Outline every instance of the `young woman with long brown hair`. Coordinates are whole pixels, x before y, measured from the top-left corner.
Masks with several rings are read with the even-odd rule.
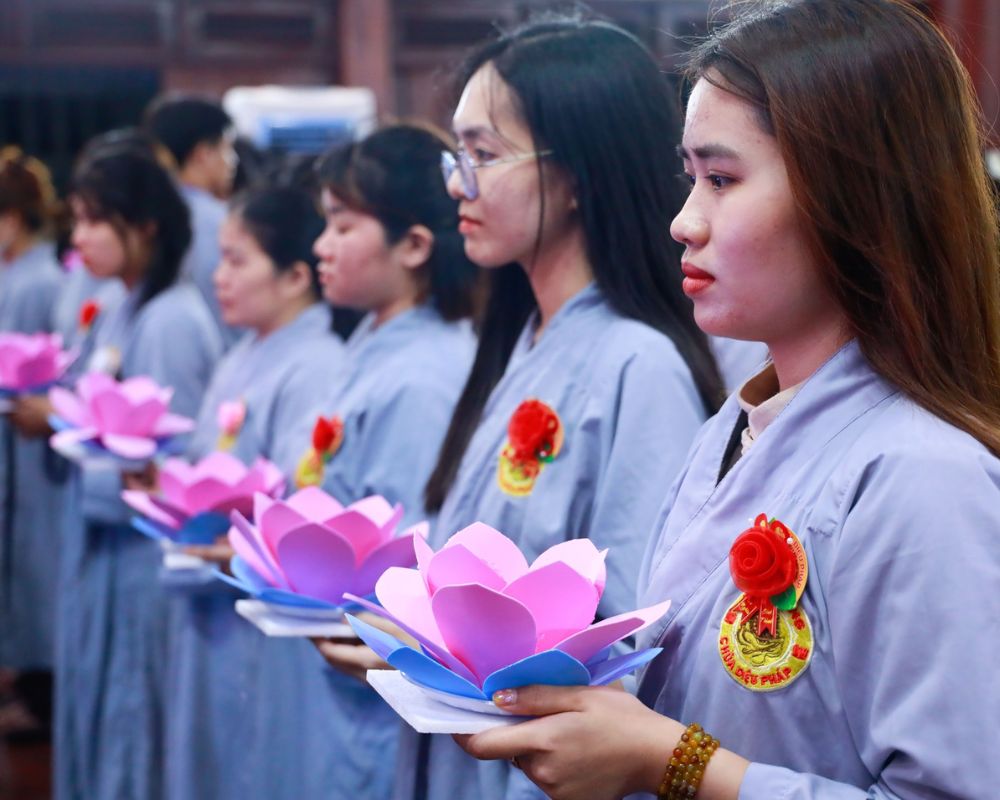
[[[744,385],[704,429],[668,502],[639,585],[645,603],[672,597],[669,615],[641,638],[665,649],[640,679],[639,700],[611,689],[525,688],[497,693],[496,701],[515,714],[545,715],[535,721],[462,739],[467,750],[481,758],[512,758],[553,798],[611,798],[638,791],[715,800],[989,797],[1000,781],[995,649],[1000,615],[1000,267],[996,207],[987,180],[968,77],[946,39],[917,9],[901,0],[793,0],[745,9],[692,55],[690,97],[681,152],[693,189],[671,232],[685,246],[682,267],[699,325],[711,333],[766,341],[774,362]]]

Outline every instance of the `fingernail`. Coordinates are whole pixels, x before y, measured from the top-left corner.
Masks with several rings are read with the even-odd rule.
[[[517,700],[517,694],[516,690],[510,689],[506,689],[495,692],[493,696],[493,702],[498,706],[509,706],[515,704]]]

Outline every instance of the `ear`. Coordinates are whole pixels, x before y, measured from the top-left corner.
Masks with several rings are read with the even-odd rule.
[[[435,237],[430,229],[422,225],[415,225],[410,227],[394,247],[400,262],[405,269],[416,269],[424,265],[429,259],[433,250]]]
[[[298,261],[293,264],[291,268],[281,273],[281,283],[289,289],[289,294],[293,296],[297,296],[301,294],[308,294],[312,292],[313,288],[312,272],[308,264],[303,261]]]

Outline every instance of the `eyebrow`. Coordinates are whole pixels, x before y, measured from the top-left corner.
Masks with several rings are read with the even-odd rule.
[[[696,147],[692,149],[694,156],[701,160],[719,159],[740,160],[740,156],[737,152],[722,144],[713,143]],[[691,155],[681,144],[676,147],[677,154],[684,160],[691,160]]]

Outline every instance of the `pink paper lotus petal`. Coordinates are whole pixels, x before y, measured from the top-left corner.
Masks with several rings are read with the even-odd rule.
[[[93,371],[81,376],[76,385],[77,394],[85,407],[91,407],[94,397],[101,392],[117,390],[117,383],[114,378],[104,372]]]
[[[334,498],[318,487],[310,486],[297,492],[289,497],[286,502],[293,509],[310,521],[323,523],[343,511],[343,506]]]
[[[434,594],[431,601],[434,616],[449,651],[469,667],[478,679],[477,685],[481,687],[485,679],[495,671],[534,654],[536,637],[534,620],[529,610],[516,600],[484,586],[473,584],[445,586]]]
[[[453,535],[443,547],[447,548],[456,545],[461,545],[473,553],[508,583],[514,580],[528,570],[527,561],[516,544],[502,533],[483,523],[476,522]]]
[[[261,494],[256,494],[254,500],[255,520],[256,526],[272,552],[276,552],[277,544],[281,537],[290,530],[301,526],[313,520],[307,517],[284,502],[279,500],[272,500]]]
[[[415,570],[396,567],[389,567],[375,583],[375,595],[386,610],[404,623],[408,629],[416,631],[422,638],[432,642],[441,649],[447,649],[444,639],[437,625],[423,581]]]
[[[77,445],[86,442],[95,440],[97,436],[97,431],[92,428],[85,427],[65,430],[54,434],[50,439],[50,443],[53,448],[57,450],[62,447]]]
[[[49,399],[52,404],[55,414],[76,427],[84,427],[90,425],[92,419],[90,413],[75,394],[61,387],[53,387],[48,394]]]
[[[606,580],[606,572],[605,557],[608,550],[598,551],[591,540],[585,538],[563,541],[549,548],[537,557],[530,568],[534,571],[553,563],[562,562],[568,565],[596,587],[598,599],[603,592]]]
[[[433,556],[427,571],[426,581],[432,595],[445,586],[461,584],[477,583],[496,590],[502,590],[508,582],[476,555],[461,544],[452,544],[443,548]]]
[[[282,494],[286,484],[286,478],[279,467],[266,459],[258,458],[254,463],[251,469],[251,475],[255,477],[260,486],[255,490],[276,496]]]
[[[604,620],[568,637],[562,642],[556,645],[556,649],[562,650],[585,664],[596,654],[606,647],[641,630],[661,618],[669,609],[671,601],[667,600],[659,604],[634,611],[626,612]]]
[[[519,601],[529,610],[534,620],[537,638],[535,652],[549,649],[570,635],[584,629],[593,622],[599,598],[591,582],[565,563],[555,562],[530,571],[511,583],[503,590],[503,594]]]
[[[351,588],[351,583],[354,573],[354,552],[346,541],[317,524],[311,523],[287,533],[278,544],[278,561],[294,592],[335,604],[343,603],[343,593]]]
[[[195,421],[190,418],[170,413],[165,413],[156,420],[152,427],[152,433],[157,437],[168,437],[187,433],[193,430],[195,426]]]
[[[131,508],[143,516],[163,526],[177,531],[183,524],[184,520],[167,513],[159,506],[153,502],[149,494],[141,491],[127,490],[122,492],[122,500]]]
[[[376,583],[383,573],[391,567],[412,567],[415,561],[414,543],[419,537],[411,533],[399,536],[384,543],[373,550],[359,568],[352,582],[352,593],[362,596],[367,596],[373,592]]]
[[[196,480],[207,478],[217,479],[230,485],[235,485],[247,475],[249,469],[237,458],[226,451],[214,451],[201,458],[192,468],[192,477]]]
[[[192,514],[216,509],[220,504],[227,501],[234,494],[233,487],[228,483],[220,479],[212,477],[203,477],[187,487],[186,495],[187,507]]]
[[[414,540],[414,547],[418,569],[423,579],[428,595],[430,595],[431,590],[428,578],[430,564],[435,554],[430,545],[426,541],[424,536]]]
[[[150,400],[144,403],[134,404],[117,388],[97,393],[89,405],[97,427],[103,432],[139,437],[151,438],[155,423],[165,412],[163,405],[157,400]]]
[[[170,464],[177,459],[168,459],[160,469],[158,477],[161,497],[182,508],[187,508],[187,487],[189,483],[188,478],[182,471]]]
[[[382,530],[371,520],[356,510],[348,509],[323,523],[325,527],[338,532],[342,536],[349,542],[355,553],[356,562],[359,566],[374,549],[384,542]]]
[[[128,460],[138,460],[152,458],[156,451],[156,443],[153,439],[110,433],[102,433],[100,437],[101,443],[108,451]]]
[[[430,640],[418,631],[409,627],[406,622],[393,615],[383,607],[364,598],[347,593],[344,598],[355,603],[369,611],[390,621],[414,639],[432,656],[443,665],[447,667],[471,683],[475,684],[476,679],[472,672],[458,659],[447,651],[444,647]]]
[[[379,495],[372,495],[350,504],[346,509],[356,511],[366,517],[379,528],[385,528],[395,515],[397,508],[401,510],[401,506],[394,507],[383,497]]]
[[[151,502],[164,513],[184,522],[191,516],[183,508],[176,505],[161,495],[152,495],[148,495]]]
[[[288,589],[289,585],[279,566],[260,539],[258,533],[240,513],[235,512],[230,516],[233,526],[228,533],[228,540],[238,555],[255,571],[271,585],[284,589]]]

